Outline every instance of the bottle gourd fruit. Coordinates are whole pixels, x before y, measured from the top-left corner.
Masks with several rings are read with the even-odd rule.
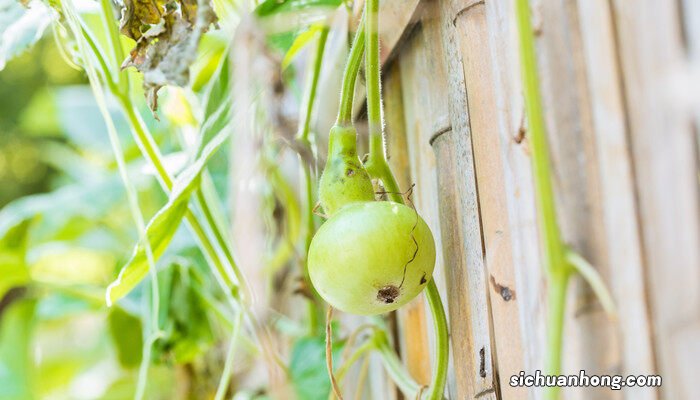
[[[432,277],[435,261],[435,243],[429,227],[413,208],[399,203],[387,201],[375,201],[371,179],[362,165],[356,152],[356,137],[354,129],[335,126],[331,131],[328,160],[320,181],[319,194],[321,204],[329,218],[319,229],[312,240],[308,256],[309,275],[314,286],[323,299],[335,308],[352,314],[373,315],[392,311],[407,303],[420,293]]]

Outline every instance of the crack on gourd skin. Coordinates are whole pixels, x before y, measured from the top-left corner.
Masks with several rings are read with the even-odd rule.
[[[412,201],[411,197],[415,183],[406,191],[406,199],[410,205],[414,212],[415,216],[415,220],[414,224],[411,229],[410,234],[412,241],[414,242],[415,248],[414,252],[411,258],[405,263],[403,270],[403,274],[401,282],[399,288],[403,287],[406,276],[407,269],[409,264],[413,262],[416,258],[418,253],[419,247],[418,243],[415,237],[414,233],[419,221],[419,216],[413,202]],[[421,277],[421,285],[425,277],[425,272],[422,279]]]

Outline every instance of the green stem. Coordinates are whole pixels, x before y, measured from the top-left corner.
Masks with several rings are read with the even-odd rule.
[[[300,126],[299,139],[306,143],[309,139],[310,126],[312,115],[313,107],[315,100],[325,48],[329,32],[329,27],[324,25],[319,32],[319,36],[313,61],[313,66],[306,91],[305,106],[303,109],[303,113]]]
[[[226,238],[216,221],[210,208],[209,203],[206,199],[201,188],[196,190],[195,205],[201,209],[208,226],[214,235],[214,238],[217,244],[222,250],[226,259],[232,270],[239,284],[244,290],[244,298],[249,300],[251,295],[247,284],[243,275],[235,262],[229,241]]]
[[[548,350],[544,374],[555,375],[561,373],[561,364],[566,296],[571,268],[565,257],[565,247],[558,227],[551,176],[549,153],[546,135],[542,104],[539,91],[539,82],[533,32],[531,24],[528,0],[516,0],[516,18],[518,27],[524,100],[528,121],[534,187],[540,237],[543,243],[543,257],[548,280],[548,319],[547,323],[548,341]],[[559,388],[546,388],[544,398],[552,400],[559,398]]]
[[[335,375],[337,380],[340,381],[342,380],[347,372],[358,359],[366,353],[371,350],[376,348],[376,345],[372,339],[370,338],[354,351],[343,363],[336,371]]]
[[[531,145],[531,155],[535,190],[536,194],[535,199],[537,208],[541,237],[545,244],[545,256],[546,270],[550,273],[554,272],[565,267],[564,248],[558,226],[554,200],[554,194],[551,179],[549,152],[545,130],[545,126],[540,95],[534,44],[534,38],[530,20],[528,0],[516,0],[516,9],[521,52],[521,63],[524,98],[529,127],[529,137]]]
[[[561,371],[563,332],[564,321],[567,290],[570,273],[566,272],[550,276],[549,282],[548,295],[547,299],[548,303],[548,319],[547,324],[548,344],[549,348],[546,356],[545,367],[545,375],[559,375]],[[548,400],[554,400],[559,398],[559,394],[560,388],[556,386],[546,387],[544,393],[544,398]]]
[[[449,357],[449,336],[446,316],[442,302],[435,282],[432,279],[426,287],[426,295],[433,318],[435,334],[435,349],[436,353],[433,368],[433,375],[429,393],[428,399],[433,400],[442,399],[446,382]],[[380,173],[372,177],[381,179],[387,192],[393,195],[397,202],[404,203],[404,201],[392,172],[386,160],[383,156],[384,152],[382,150],[382,158],[378,160],[375,159],[375,166],[380,166],[373,171]]]
[[[365,33],[364,14],[354,37],[347,63],[345,67],[341,89],[340,104],[336,125],[345,126],[351,126],[353,118],[353,104],[355,89],[356,78],[360,67],[365,46]]]
[[[597,297],[608,316],[613,319],[617,318],[616,308],[612,297],[598,271],[580,255],[572,250],[568,249],[566,251],[566,258],[570,266],[579,274],[583,277],[590,286]]]
[[[87,43],[90,47],[103,73],[103,77],[107,86],[109,90],[113,93],[117,92],[119,89],[109,68],[107,63],[102,55],[97,43],[90,32],[83,26],[81,20],[81,25],[82,33]]]
[[[426,289],[426,295],[430,309],[433,315],[433,328],[436,333],[436,350],[437,352],[433,366],[433,375],[428,399],[432,400],[437,400],[442,399],[447,378],[447,373],[449,358],[449,336],[446,316],[439,292],[434,280],[431,279]]]
[[[378,19],[378,0],[367,0],[366,6],[367,44],[366,64],[368,113],[370,136],[370,153],[366,168],[371,177],[381,180],[392,201],[404,203],[396,180],[387,161],[381,113],[381,98],[379,52]],[[433,317],[436,336],[435,340],[436,354],[433,369],[433,375],[428,398],[432,400],[442,399],[446,382],[449,357],[449,337],[446,317],[443,305],[435,281],[431,280],[426,289],[426,295]]]
[[[235,350],[239,335],[240,329],[242,322],[243,313],[239,312],[236,317],[234,324],[228,351],[227,353],[223,371],[215,396],[215,400],[223,400],[229,386],[231,380],[234,363]]]
[[[381,86],[380,79],[381,67],[379,63],[379,47],[378,18],[379,0],[367,0],[366,5],[366,14],[365,27],[366,33],[365,72],[367,88],[367,110],[370,138],[370,154],[381,151],[383,152],[382,131],[381,100]],[[377,158],[380,154],[372,154]]]
[[[126,72],[120,72],[119,66],[125,59],[125,54],[121,44],[119,32],[117,28],[116,20],[113,10],[111,0],[100,0],[100,4],[103,12],[102,15],[103,20],[111,46],[112,54],[117,67],[113,79],[118,88],[116,95],[127,95],[129,91],[129,78]]]
[[[306,256],[310,247],[313,236],[316,230],[316,225],[313,210],[314,206],[313,183],[310,165],[301,155],[299,159],[302,166],[304,191],[305,211],[305,227],[303,271],[305,284],[312,292],[313,298],[309,299],[308,306],[309,329],[312,335],[321,328],[318,315],[320,311],[317,301],[319,297],[310,279]],[[320,31],[306,93],[305,104],[297,138],[308,154],[312,154],[310,139],[310,127],[324,53],[329,31],[329,27],[325,26]]]
[[[375,338],[375,345],[381,357],[386,370],[398,387],[407,398],[415,398],[421,387],[413,380],[408,372],[405,368],[386,338],[386,333],[383,331],[377,331]]]

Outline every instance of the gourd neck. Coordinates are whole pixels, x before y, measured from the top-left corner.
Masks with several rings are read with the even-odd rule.
[[[355,128],[351,126],[345,126],[335,125],[331,130],[329,136],[329,147],[328,160],[341,156],[357,157],[357,134]]]

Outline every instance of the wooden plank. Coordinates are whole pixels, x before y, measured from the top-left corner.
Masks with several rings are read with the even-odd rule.
[[[498,372],[506,380],[524,369],[521,328],[519,322],[519,301],[515,287],[514,262],[511,241],[511,235],[504,178],[504,168],[500,149],[499,122],[493,73],[493,62],[484,3],[477,3],[460,12],[455,21],[459,41],[466,86],[471,137],[473,147],[484,253],[484,261],[487,273],[494,337],[497,359]],[[506,384],[500,386],[500,394],[506,398],[524,398],[527,392],[527,387],[513,387]]]
[[[684,20],[683,30],[686,43],[689,64],[688,69],[689,79],[695,83],[689,87],[700,88],[700,2],[693,0],[682,0],[682,5],[681,14]],[[693,128],[695,130],[697,151],[700,155],[700,91],[696,90],[692,93],[688,93],[687,87],[681,84],[680,86],[684,93],[684,97],[690,97],[687,106],[695,110],[695,118]]]
[[[698,184],[697,136],[692,129],[692,112],[679,106],[677,96],[669,82],[680,79],[680,87],[693,88],[693,82],[679,73],[687,68],[687,57],[680,27],[678,2],[662,2],[643,0],[633,2],[613,0],[614,24],[616,26],[631,140],[645,260],[649,279],[649,298],[651,304],[657,367],[664,380],[661,392],[664,398],[676,399],[696,397],[695,377],[700,376],[698,346],[689,345],[700,337],[700,242],[700,191]]]
[[[495,116],[499,123],[500,149],[502,156],[504,180],[511,234],[510,239],[515,266],[514,270],[516,294],[519,308],[525,371],[531,372],[543,368],[546,344],[545,326],[546,322],[545,283],[540,258],[535,206],[527,138],[523,131],[524,109],[521,93],[521,83],[515,25],[513,18],[513,2],[491,2],[485,2],[491,50],[494,59],[493,68],[496,107],[499,112]],[[542,390],[531,387],[528,398],[542,398]],[[502,374],[501,381],[505,382],[509,377]]]
[[[539,15],[537,45],[543,104],[553,171],[553,182],[560,228],[565,242],[595,266],[609,286],[611,265],[606,262],[608,247],[616,244],[605,242],[601,193],[592,114],[584,62],[577,10],[574,3],[554,0],[541,0],[532,3]],[[580,276],[574,275],[571,280],[566,315],[563,366],[563,373],[574,373],[584,369],[589,373],[602,374],[617,373],[621,362],[618,336],[615,324],[605,313],[589,286]],[[604,388],[568,388],[563,390],[570,399],[585,399],[593,397],[604,399],[621,397],[621,393]]]
[[[434,56],[429,48],[425,46],[426,37],[430,29],[421,24],[407,40],[397,60],[401,66],[400,71],[405,119],[405,129],[407,141],[407,153],[410,160],[412,183],[416,185],[412,199],[414,205],[431,229],[435,240],[437,249],[441,249],[441,228],[437,196],[438,191],[435,156],[430,148],[429,139],[435,125],[446,120],[444,103],[440,99],[440,81],[445,78],[439,69],[431,69],[430,58]],[[446,255],[438,250],[436,264],[433,277],[443,298],[446,297],[444,261]],[[432,329],[432,314],[426,312],[430,348],[434,349],[434,333]],[[431,352],[431,361],[435,354]]]
[[[618,311],[618,325],[621,343],[621,374],[651,374],[655,369],[649,312],[645,290],[645,277],[637,216],[637,206],[634,193],[633,171],[627,133],[622,89],[617,60],[617,51],[609,4],[604,0],[578,0],[578,8],[589,92],[592,109],[597,158],[599,164],[605,240],[608,244],[607,259],[603,260],[608,266],[611,279],[611,289]],[[659,397],[657,389],[636,387],[625,389],[625,398],[652,399]]]
[[[449,391],[451,398],[496,398],[495,373],[493,368],[491,324],[488,306],[487,284],[484,266],[473,155],[466,104],[466,93],[463,73],[456,45],[451,1],[440,1],[438,9],[432,8],[429,14],[440,23],[430,47],[441,42],[447,78],[441,87],[448,96],[449,124],[433,133],[431,140],[438,162],[439,197],[441,220],[450,222],[442,225],[443,249],[446,264],[447,296],[450,319],[453,370],[451,368]]]

